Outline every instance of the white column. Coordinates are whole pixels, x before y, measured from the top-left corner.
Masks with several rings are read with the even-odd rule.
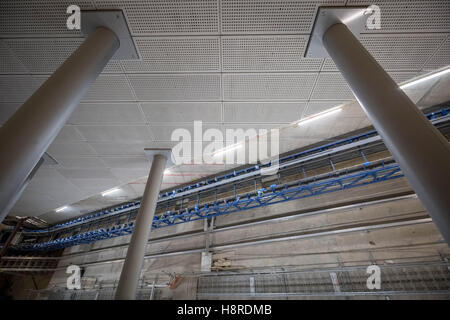
[[[323,35],[323,45],[348,83],[357,99],[375,128],[382,138],[387,147],[399,165],[407,179],[427,210],[446,241],[450,244],[450,148],[449,144],[442,134],[438,131],[362,45],[344,24],[338,23],[328,28]]]
[[[134,226],[134,230],[131,238],[126,257],[121,273],[119,282],[115,296],[115,300],[134,300],[135,298],[142,267],[144,260],[146,246],[148,241],[152,225],[156,207],[167,159],[164,155],[154,154],[150,171],[136,220]]]
[[[0,149],[3,154],[0,158],[0,223],[5,218],[14,204],[29,175],[51,143],[58,134],[87,91],[89,87],[96,79],[120,45],[119,41],[113,31],[99,26],[83,43],[19,109],[0,129]]]

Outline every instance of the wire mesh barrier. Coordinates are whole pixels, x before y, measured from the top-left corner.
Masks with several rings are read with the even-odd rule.
[[[245,299],[276,298],[328,297],[395,296],[444,296],[446,300],[450,298],[450,262],[444,261],[432,262],[408,264],[395,264],[379,266],[380,276],[379,288],[369,287],[368,282],[373,283],[370,277],[374,274],[368,271],[367,266],[344,267],[309,270],[294,270],[286,271],[274,270],[255,273],[251,272],[229,273],[225,274],[217,273],[200,274],[193,276],[194,286],[192,290],[196,291],[196,299],[230,299],[241,298]],[[79,290],[70,290],[63,287],[41,290],[28,290],[28,299],[33,300],[114,300],[116,286],[95,288],[87,288]],[[171,295],[163,292],[167,285],[147,285],[138,289],[136,300],[150,300],[171,299]]]
[[[114,300],[115,292],[116,288],[87,289],[75,290],[71,290],[63,288],[53,288],[55,289],[41,290],[28,290],[27,295],[27,300]],[[158,300],[161,296],[159,288],[145,288],[140,290],[139,288],[136,296],[136,300]]]
[[[377,295],[429,295],[442,294],[450,297],[450,264],[446,262],[441,263],[406,265],[392,265],[380,266],[380,289],[369,289],[367,282],[371,274],[367,272],[367,267],[349,267],[321,270],[284,272],[264,274],[226,275],[210,275],[200,277],[198,282],[197,297],[203,299],[247,297],[248,298],[302,296],[344,296]]]

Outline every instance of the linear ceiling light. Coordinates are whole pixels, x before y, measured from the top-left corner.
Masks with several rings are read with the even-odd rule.
[[[342,108],[341,106],[338,106],[316,114],[312,115],[308,117],[304,118],[297,122],[297,126],[299,126],[311,121],[322,118],[329,115],[339,112],[343,109]]]
[[[219,150],[214,153],[214,156],[217,156],[225,153],[242,147],[242,144],[235,144]]]
[[[119,191],[119,188],[114,188],[109,190],[108,190],[102,193],[102,197],[103,196],[109,195],[118,191]]]
[[[65,206],[55,209],[55,212],[59,212],[64,210],[68,208],[67,206]]]
[[[410,82],[400,86],[401,89],[405,89],[406,88],[417,84],[443,75],[450,72],[450,68],[447,68],[447,69],[437,72]]]

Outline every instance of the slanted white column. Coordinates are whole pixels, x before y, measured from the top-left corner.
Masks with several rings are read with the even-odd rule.
[[[348,83],[356,98],[402,170],[403,173],[425,207],[446,241],[450,244],[450,146],[446,139],[431,123],[357,39],[358,21],[363,23],[359,26],[364,28],[365,21],[364,10],[355,13],[355,8],[320,8],[313,30],[314,37],[305,56],[318,58],[324,49],[332,59]]]
[[[171,156],[171,151],[167,149],[145,149],[151,161],[151,168],[146,185],[136,220],[134,224],[134,228],[123,267],[121,273],[119,282],[115,296],[115,300],[133,300],[135,299],[144,259],[146,246],[149,238],[154,216],[163,176],[166,165]]]
[[[18,110],[0,129],[0,149],[2,153],[0,160],[0,223],[5,218],[20,196],[38,163],[44,153],[63,127],[91,85],[111,59],[139,59],[122,10],[96,11],[82,11],[81,16],[82,32],[88,37],[81,45]]]
[[[84,42],[53,74],[19,109],[0,129],[0,150],[4,153],[0,160],[0,222],[8,215],[8,210],[12,207],[11,200],[18,200],[15,195],[19,193],[27,178],[44,153],[65,124],[91,85],[96,79],[120,45],[119,40],[110,29],[100,27],[95,30]]]

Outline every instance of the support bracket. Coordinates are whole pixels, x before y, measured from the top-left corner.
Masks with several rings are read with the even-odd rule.
[[[87,37],[99,27],[106,27],[115,33],[120,42],[120,46],[111,59],[114,60],[139,60],[139,55],[134,43],[124,15],[122,10],[86,10],[81,12],[81,32]]]
[[[333,25],[339,23],[345,24],[354,35],[359,38],[360,33],[364,30],[366,21],[370,10],[366,7],[319,7],[308,43],[306,48],[304,58],[330,58],[322,43],[324,33]]]
[[[157,155],[163,155],[167,160],[166,164],[166,168],[169,167],[176,165],[175,164],[172,157],[172,150],[168,148],[145,148],[144,151],[148,160],[151,162],[152,161],[154,156]]]

